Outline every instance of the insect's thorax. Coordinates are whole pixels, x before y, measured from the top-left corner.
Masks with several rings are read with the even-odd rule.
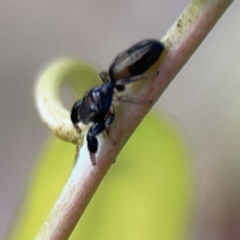
[[[96,122],[103,121],[105,117],[108,113],[111,106],[114,92],[113,87],[109,86],[109,83],[105,83],[99,87],[96,87],[86,93],[83,99],[82,106],[80,111],[80,115],[81,121],[85,124],[87,124],[91,122]]]

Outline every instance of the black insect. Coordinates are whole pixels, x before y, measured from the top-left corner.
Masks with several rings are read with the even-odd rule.
[[[134,45],[127,50],[118,55],[111,65],[108,72],[101,72],[100,77],[103,83],[102,85],[93,88],[86,93],[81,100],[77,101],[73,106],[71,113],[71,119],[73,124],[77,131],[81,131],[78,125],[81,122],[86,125],[92,122],[93,124],[90,128],[87,134],[87,141],[91,159],[94,166],[96,163],[95,154],[98,149],[98,141],[96,137],[97,135],[105,130],[113,145],[116,142],[111,138],[110,131],[110,127],[113,122],[115,117],[113,101],[134,103],[138,104],[151,103],[151,101],[137,99],[126,96],[120,96],[118,95],[114,97],[114,91],[120,92],[125,90],[125,85],[138,80],[152,77],[159,72],[145,73],[154,63],[156,63],[164,49],[164,45],[160,42],[156,40],[144,40]]]

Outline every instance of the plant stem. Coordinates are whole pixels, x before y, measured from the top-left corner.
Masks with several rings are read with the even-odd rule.
[[[98,138],[100,143],[96,166],[92,166],[86,144],[85,139],[83,146],[79,151],[78,158],[74,168],[68,181],[65,186],[63,191],[46,220],[38,234],[36,239],[43,239],[60,240],[68,239],[77,223],[91,199],[94,193],[108,170],[127,140],[150,109],[152,106],[126,104],[123,108],[119,107],[118,111],[121,111],[114,123],[112,129],[112,135],[117,143],[115,147],[111,145],[108,138],[102,134]],[[163,92],[200,44],[227,8],[232,2],[232,0],[193,0],[162,40],[166,47],[166,54],[160,65],[160,73],[156,78],[146,81],[141,89],[136,90],[136,95],[143,99],[150,99],[156,102]],[[65,117],[69,118],[69,113]],[[72,143],[77,141],[70,140]],[[68,125],[69,129],[73,127]],[[40,108],[45,107],[41,105]],[[51,95],[49,100],[51,101]],[[54,132],[58,135],[58,132]]]

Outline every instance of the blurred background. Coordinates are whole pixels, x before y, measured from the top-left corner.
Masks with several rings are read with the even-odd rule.
[[[2,0],[0,4],[0,104],[1,108],[0,121],[1,142],[0,147],[1,156],[0,179],[0,239],[3,238],[16,213],[24,193],[26,183],[33,163],[44,141],[51,133],[41,122],[35,110],[33,98],[33,88],[37,73],[46,63],[58,57],[65,56],[87,59],[104,69],[108,69],[109,64],[117,54],[139,40],[147,38],[155,38],[160,39],[174,22],[187,5],[187,0],[170,1],[166,0],[151,0],[139,1],[133,0],[111,1],[107,0],[97,1],[90,0],[68,1],[32,1],[28,0],[16,1],[10,1]],[[197,201],[194,217],[194,226],[189,230],[193,231],[192,239],[240,239],[240,138],[240,110],[239,106],[240,98],[240,73],[239,69],[240,55],[239,43],[240,39],[239,23],[240,19],[240,3],[236,0],[230,7],[165,92],[153,109],[166,117],[169,121],[184,137],[192,152],[193,170],[196,184],[194,189]]]

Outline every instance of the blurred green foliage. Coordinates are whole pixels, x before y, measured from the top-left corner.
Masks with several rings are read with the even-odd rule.
[[[192,178],[190,170],[189,154],[181,138],[171,126],[163,118],[150,113],[143,121],[121,152],[104,179],[70,238],[72,240],[76,239],[89,240],[123,239],[140,240],[178,240],[185,239],[188,225],[188,219],[191,211],[189,207],[192,184]],[[29,182],[25,198],[10,239],[19,240],[34,239],[44,220],[60,193],[72,169],[75,151],[75,146],[56,139],[51,139],[45,145],[33,169]]]

